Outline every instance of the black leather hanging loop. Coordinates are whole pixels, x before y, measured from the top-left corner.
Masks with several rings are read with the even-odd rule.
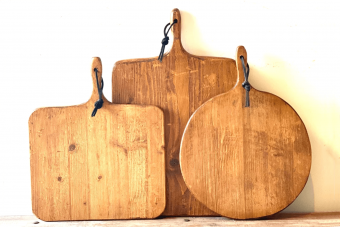
[[[242,64],[245,80],[242,84],[242,86],[246,91],[246,98],[245,107],[249,107],[250,106],[249,99],[249,92],[251,88],[251,87],[248,81],[249,75],[249,65],[247,62],[247,69],[246,69],[244,61],[244,57],[242,56],[240,56],[240,57]]]
[[[94,105],[95,107],[92,113],[91,117],[94,117],[96,114],[98,109],[102,108],[103,105],[102,92],[104,84],[103,79],[102,77],[101,84],[101,88],[100,88],[97,74],[98,70],[96,67],[94,70],[96,73],[96,79],[98,92],[99,96],[99,100],[96,101]]]
[[[164,37],[166,38],[163,38],[161,44],[162,42],[162,45],[160,53],[158,59],[161,63],[163,58],[165,47],[168,43],[169,39],[168,34],[172,26],[177,23],[177,19],[175,19],[171,25],[170,24],[170,23],[167,24],[164,29]],[[166,30],[169,25],[170,27],[169,28],[166,32]]]

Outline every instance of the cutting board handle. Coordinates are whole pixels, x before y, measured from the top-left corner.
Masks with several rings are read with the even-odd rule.
[[[240,89],[240,90],[244,91],[246,90],[242,87],[242,83],[244,80],[244,73],[241,59],[240,58],[242,55],[244,59],[244,64],[247,65],[247,52],[244,46],[238,46],[237,48],[236,55],[236,59],[237,77],[237,81],[236,86],[235,84],[236,89]]]
[[[171,16],[170,23],[173,23],[174,20],[177,19],[177,23],[173,25],[171,29],[173,34],[174,39],[179,39],[180,42],[181,38],[181,17],[179,9],[176,8],[172,10]]]
[[[93,91],[90,99],[89,102],[94,103],[99,99],[99,95],[97,85],[96,75],[95,68],[98,70],[97,73],[100,89],[102,88],[102,83],[101,85],[102,77],[102,63],[100,58],[98,57],[94,57],[92,58],[91,71],[93,86]],[[104,94],[103,93],[102,98],[104,102],[107,101],[104,96]]]

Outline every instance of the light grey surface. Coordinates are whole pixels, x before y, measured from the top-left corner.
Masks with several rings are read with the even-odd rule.
[[[258,220],[249,220],[245,221],[239,220],[234,220],[222,217],[171,217],[149,220],[123,220],[101,221],[78,221],[56,222],[45,222],[38,219],[34,216],[0,216],[0,226],[8,227],[17,226],[23,227],[30,226],[34,227],[43,226],[48,226],[52,227],[57,226],[83,226],[87,227],[100,226],[102,227],[107,226],[340,226],[340,213],[316,213],[312,214],[278,214],[268,219]]]

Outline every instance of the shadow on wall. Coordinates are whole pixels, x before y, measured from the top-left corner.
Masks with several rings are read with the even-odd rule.
[[[290,64],[285,61],[279,57],[270,55],[271,56],[265,55],[263,59],[263,63],[260,65],[253,64],[252,57],[252,53],[248,53],[248,57],[250,68],[250,73],[249,80],[252,86],[257,89],[263,91],[272,93],[278,96],[287,102],[292,106],[292,101],[297,100],[295,97],[301,93],[301,84],[296,78],[296,74]],[[291,92],[296,93],[292,95]],[[241,80],[245,80],[242,77]],[[288,93],[287,91],[292,91]],[[292,107],[295,109],[295,106]]]
[[[181,22],[182,20],[181,36],[182,44],[184,48],[188,53],[201,56],[207,56],[211,55],[211,51],[208,47],[207,49],[208,44],[204,42],[202,38],[202,34],[197,23],[197,21],[195,17],[191,14],[185,11],[181,11]],[[185,29],[182,28],[185,27]]]
[[[309,212],[313,212],[315,211],[314,206],[314,194],[313,183],[311,175],[310,175],[306,184],[304,188],[300,194],[294,202],[281,212],[291,213],[296,212],[294,213]]]

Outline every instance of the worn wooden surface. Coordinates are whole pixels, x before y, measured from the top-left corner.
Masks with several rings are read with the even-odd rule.
[[[208,209],[195,199],[187,188],[180,171],[179,162],[179,152],[181,139],[185,126],[191,115],[199,106],[212,97],[230,90],[236,82],[236,65],[234,60],[225,58],[195,56],[190,54],[185,51],[181,43],[181,21],[179,9],[175,9],[172,13],[171,23],[175,18],[179,22],[173,26],[173,31],[174,39],[171,51],[165,55],[162,62],[158,62],[157,57],[151,58],[126,60],[117,62],[113,70],[112,77],[113,103],[151,104],[162,108],[165,114],[165,135],[166,157],[167,197],[167,202],[165,211],[162,215],[169,216],[197,216],[218,215]]]
[[[104,106],[98,110],[95,117],[90,117],[98,96],[94,68],[98,69],[99,82],[101,80],[102,66],[99,58],[94,58],[91,69],[94,89],[90,100],[85,104],[67,107],[41,108],[35,111],[29,119],[29,126],[31,169],[32,199],[33,212],[40,219],[49,221],[64,220],[119,219],[146,218],[154,218],[161,214],[165,207],[165,164],[163,112],[158,108],[153,106],[131,105],[118,105],[109,103],[104,96]]]
[[[311,146],[305,126],[300,118],[291,106],[277,96],[251,88],[250,93],[250,107],[245,107],[245,89],[241,86],[244,79],[240,56],[248,57],[245,49],[241,45],[237,52],[237,67],[240,80],[234,88],[228,92],[215,97],[203,104],[192,116],[185,130],[181,144],[180,163],[183,176],[188,187],[195,197],[210,209],[224,216],[237,219],[244,219],[255,218],[270,215],[282,210],[295,200],[304,187],[310,172],[311,162]]]
[[[289,226],[340,226],[340,212],[335,213],[317,213],[295,214],[280,213],[272,216],[265,219],[244,221],[240,220],[234,220],[222,217],[169,217],[161,219],[145,220],[130,220],[100,221],[83,221],[61,222],[43,222],[33,216],[8,216],[0,217],[0,226],[7,227],[18,226],[25,227],[50,226],[48,227],[63,226],[67,227],[70,226],[86,226],[88,227],[101,226],[161,226],[228,226],[278,226],[282,227]]]

